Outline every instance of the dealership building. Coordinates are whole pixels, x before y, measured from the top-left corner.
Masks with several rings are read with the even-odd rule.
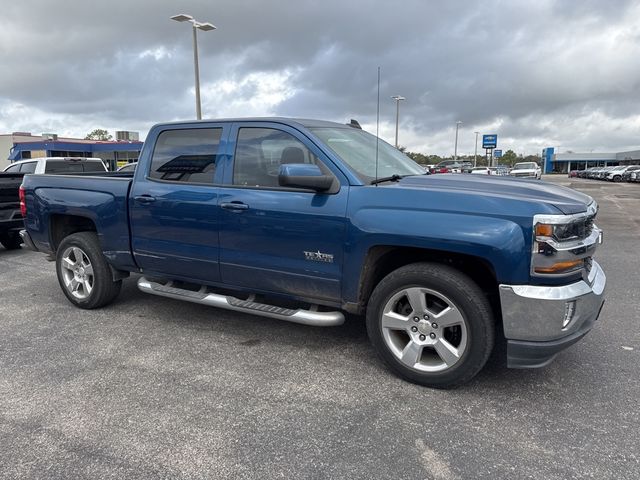
[[[137,161],[143,142],[139,141],[139,136],[137,132],[131,132],[117,131],[115,141],[101,141],[60,137],[56,134],[46,133],[39,135],[33,135],[28,132],[16,132],[9,134],[0,134],[0,172],[12,162],[27,159],[47,157],[92,157],[101,158],[108,166],[110,170],[114,170],[118,167],[133,161]]]
[[[608,153],[555,153],[554,147],[549,147],[542,150],[543,168],[544,173],[567,173],[572,170],[581,170],[592,167],[640,164],[640,150],[626,151],[622,152]]]

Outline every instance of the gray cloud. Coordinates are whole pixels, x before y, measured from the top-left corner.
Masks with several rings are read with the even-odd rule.
[[[451,154],[454,123],[463,120],[459,151],[473,151],[474,130],[498,132],[505,148],[531,153],[548,144],[575,149],[625,149],[639,146],[640,108],[640,31],[636,24],[640,9],[637,1],[504,1],[499,0],[432,2],[409,0],[404,2],[243,0],[177,2],[152,0],[93,2],[72,1],[56,4],[42,0],[27,0],[6,5],[0,21],[0,56],[5,74],[0,75],[0,127],[8,130],[31,129],[36,132],[66,126],[66,130],[80,135],[99,125],[142,130],[159,121],[193,117],[193,73],[190,29],[168,19],[175,13],[188,13],[217,25],[219,30],[199,34],[205,114],[278,114],[346,121],[353,117],[368,125],[375,123],[376,68],[382,66],[381,101],[382,134],[391,139],[395,107],[389,95],[402,94],[408,99],[401,106],[401,144],[430,153]],[[268,88],[260,88],[260,78],[271,78]],[[17,112],[31,112],[32,118],[16,118]]]

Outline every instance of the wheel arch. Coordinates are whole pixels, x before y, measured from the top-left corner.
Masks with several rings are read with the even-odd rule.
[[[467,254],[422,248],[389,246],[380,245],[369,248],[360,275],[358,291],[358,300],[355,313],[363,313],[366,309],[369,297],[380,281],[391,272],[406,265],[421,262],[429,262],[447,265],[465,274],[478,285],[488,298],[497,322],[500,314],[498,284],[495,268],[485,259]]]
[[[51,250],[55,252],[63,239],[72,234],[80,232],[88,231],[97,233],[96,225],[91,218],[76,215],[56,214],[52,214],[50,217],[50,224],[49,229],[51,238],[50,239]]]

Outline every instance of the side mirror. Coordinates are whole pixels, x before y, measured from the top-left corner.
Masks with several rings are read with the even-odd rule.
[[[313,164],[285,164],[280,166],[278,179],[280,186],[287,187],[311,189],[317,191],[325,191],[330,189],[335,179],[330,175],[323,174],[319,167]]]

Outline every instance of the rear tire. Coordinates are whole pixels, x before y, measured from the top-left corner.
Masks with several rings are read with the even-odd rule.
[[[111,270],[102,252],[97,235],[93,232],[79,232],[64,238],[57,249],[56,258],[56,270],[59,283],[65,295],[71,303],[80,308],[87,309],[93,309],[102,307],[112,302],[120,292],[122,280],[114,281]]]
[[[480,288],[467,276],[449,266],[433,263],[417,263],[402,267],[389,274],[378,284],[369,300],[366,319],[368,335],[382,361],[394,372],[404,379],[421,385],[438,388],[449,388],[463,384],[475,376],[485,364],[494,346],[495,326],[490,304]]]
[[[6,233],[1,235],[0,236],[0,243],[8,250],[12,250],[19,249],[22,243],[22,239],[18,233]]]

